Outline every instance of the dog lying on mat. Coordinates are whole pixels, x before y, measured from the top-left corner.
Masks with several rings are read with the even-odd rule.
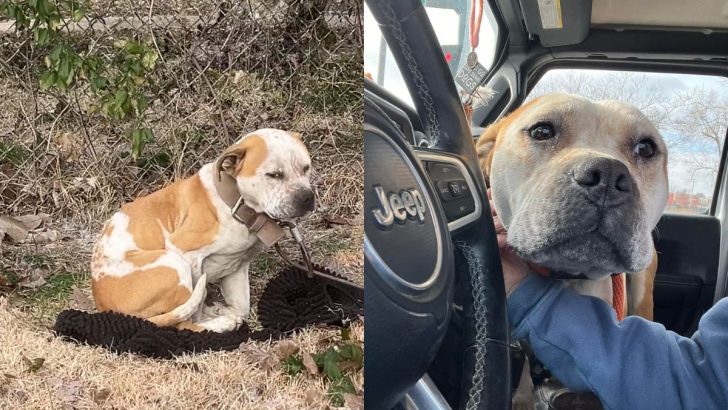
[[[632,314],[653,320],[652,292],[657,259],[651,235],[666,206],[668,190],[666,145],[655,126],[635,107],[612,101],[593,102],[573,95],[551,94],[533,100],[487,128],[476,143],[482,171],[491,188],[496,212],[508,234],[508,244],[539,273],[566,279],[565,284],[580,293],[601,298],[614,307],[618,319]]]
[[[236,330],[250,313],[249,264],[265,246],[272,246],[284,233],[275,220],[288,220],[303,216],[314,209],[314,196],[309,180],[311,161],[307,150],[297,133],[273,129],[261,129],[244,136],[224,151],[216,162],[207,164],[194,175],[125,205],[104,226],[102,235],[95,247],[91,264],[93,297],[98,311],[112,311],[146,319],[159,326],[175,326],[180,329],[222,331]],[[207,283],[219,282],[225,303],[207,307],[204,303]]]

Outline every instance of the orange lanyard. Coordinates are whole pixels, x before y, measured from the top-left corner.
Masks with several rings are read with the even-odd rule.
[[[472,3],[470,15],[470,39],[471,51],[474,51],[478,47],[479,41],[479,35],[483,14],[484,0],[472,0]]]

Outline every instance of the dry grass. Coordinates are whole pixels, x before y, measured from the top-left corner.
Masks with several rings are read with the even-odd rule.
[[[3,242],[0,251],[0,408],[320,408],[332,405],[326,393],[332,386],[322,376],[301,375],[291,378],[277,365],[271,372],[262,368],[276,349],[269,344],[253,343],[244,351],[207,354],[163,362],[115,354],[62,342],[47,330],[60,310],[77,305],[72,293],[89,294],[88,260],[102,223],[125,202],[154,191],[176,179],[187,177],[214,158],[239,135],[265,126],[300,131],[312,154],[318,210],[301,223],[315,261],[331,267],[362,284],[363,196],[361,65],[361,2],[353,0],[291,1],[302,4],[328,4],[324,13],[313,19],[299,19],[284,2],[261,0],[216,3],[184,0],[169,2],[137,2],[90,1],[90,17],[109,17],[104,21],[94,20],[95,29],[70,36],[82,51],[91,44],[104,53],[112,53],[114,38],[133,38],[143,42],[155,42],[161,55],[146,89],[150,106],[139,119],[114,121],[94,111],[94,97],[87,87],[64,93],[39,90],[38,81],[45,51],[21,33],[0,32],[0,209],[0,216],[48,213],[51,219],[43,228],[57,230],[64,239],[45,244]],[[268,279],[283,266],[273,251],[258,256],[250,272],[254,304]],[[338,329],[307,329],[293,338],[304,352],[320,352],[338,343]],[[135,126],[151,127],[155,136],[138,161],[131,159],[128,130]],[[3,286],[3,279],[18,279],[37,269],[43,272],[48,283],[33,289]],[[31,373],[22,357],[47,359],[41,370]],[[361,370],[350,373],[358,394],[363,394],[363,375]],[[147,21],[141,31],[114,22]],[[106,389],[111,393],[106,402],[97,396]],[[284,244],[292,255],[296,249],[290,241]],[[359,324],[354,333],[363,338],[363,326]],[[146,16],[163,16],[150,24]],[[99,24],[111,24],[97,31]]]
[[[37,289],[15,289],[0,298],[0,367],[6,376],[0,375],[0,408],[46,409],[51,408],[142,408],[323,408],[333,406],[328,394],[332,384],[321,376],[300,375],[291,378],[279,364],[272,371],[266,369],[275,353],[275,345],[268,343],[249,343],[242,351],[205,354],[168,361],[159,361],[126,355],[115,355],[98,348],[79,346],[61,341],[48,330],[60,310],[77,307],[77,301],[71,297],[75,287],[86,295],[90,295],[88,265],[93,237],[85,238],[77,231],[72,238],[44,246],[4,244],[0,261],[0,274],[21,276],[30,269],[47,269],[48,283]],[[363,229],[358,226],[311,230],[310,240],[315,245],[313,255],[316,260],[338,268],[356,282],[362,283],[362,257],[361,248]],[[298,332],[293,339],[303,352],[320,353],[339,342],[339,329],[313,328]],[[267,281],[283,264],[271,252],[261,254],[256,260],[251,271],[251,286],[255,305]],[[44,367],[36,373],[29,373],[23,357],[30,359],[41,357],[45,359]],[[362,369],[351,372],[350,376],[359,395],[363,395],[363,373]],[[94,401],[94,393],[105,389],[113,393],[103,404]],[[357,323],[353,325],[352,340],[363,341],[363,324]],[[256,324],[256,312],[254,307],[251,317],[252,324]],[[63,389],[69,382],[72,386],[70,394]]]
[[[0,298],[0,364],[4,374],[0,376],[0,408],[15,409],[87,408],[139,409],[153,408],[176,409],[318,409],[330,406],[322,378],[303,373],[291,378],[278,366],[271,370],[266,370],[266,361],[275,355],[275,346],[268,343],[249,343],[240,351],[181,357],[170,361],[151,360],[125,355],[113,355],[102,349],[78,346],[58,340],[46,329],[30,325],[27,315],[10,306],[6,299]],[[316,352],[336,342],[338,332],[330,329],[310,329],[296,334],[293,340],[303,352]],[[44,363],[40,369],[32,373],[24,359],[44,358]],[[351,338],[363,341],[362,325],[355,325]],[[356,388],[362,390],[363,377],[360,371],[351,378]]]

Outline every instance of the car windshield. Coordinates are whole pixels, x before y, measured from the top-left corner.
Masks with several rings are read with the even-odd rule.
[[[494,15],[483,0],[422,0],[442,50],[443,56],[447,63],[453,76],[465,65],[469,54],[474,51],[477,56],[477,60],[486,70],[491,68],[495,58],[498,33],[498,28]],[[374,18],[365,3],[365,12],[364,59],[365,71],[372,79],[409,104],[413,104],[398,68]]]

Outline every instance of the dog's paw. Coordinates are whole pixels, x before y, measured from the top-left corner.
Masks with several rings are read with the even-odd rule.
[[[212,318],[196,324],[208,330],[216,332],[222,332],[233,331],[239,328],[242,323],[242,317],[234,315],[226,315]]]

